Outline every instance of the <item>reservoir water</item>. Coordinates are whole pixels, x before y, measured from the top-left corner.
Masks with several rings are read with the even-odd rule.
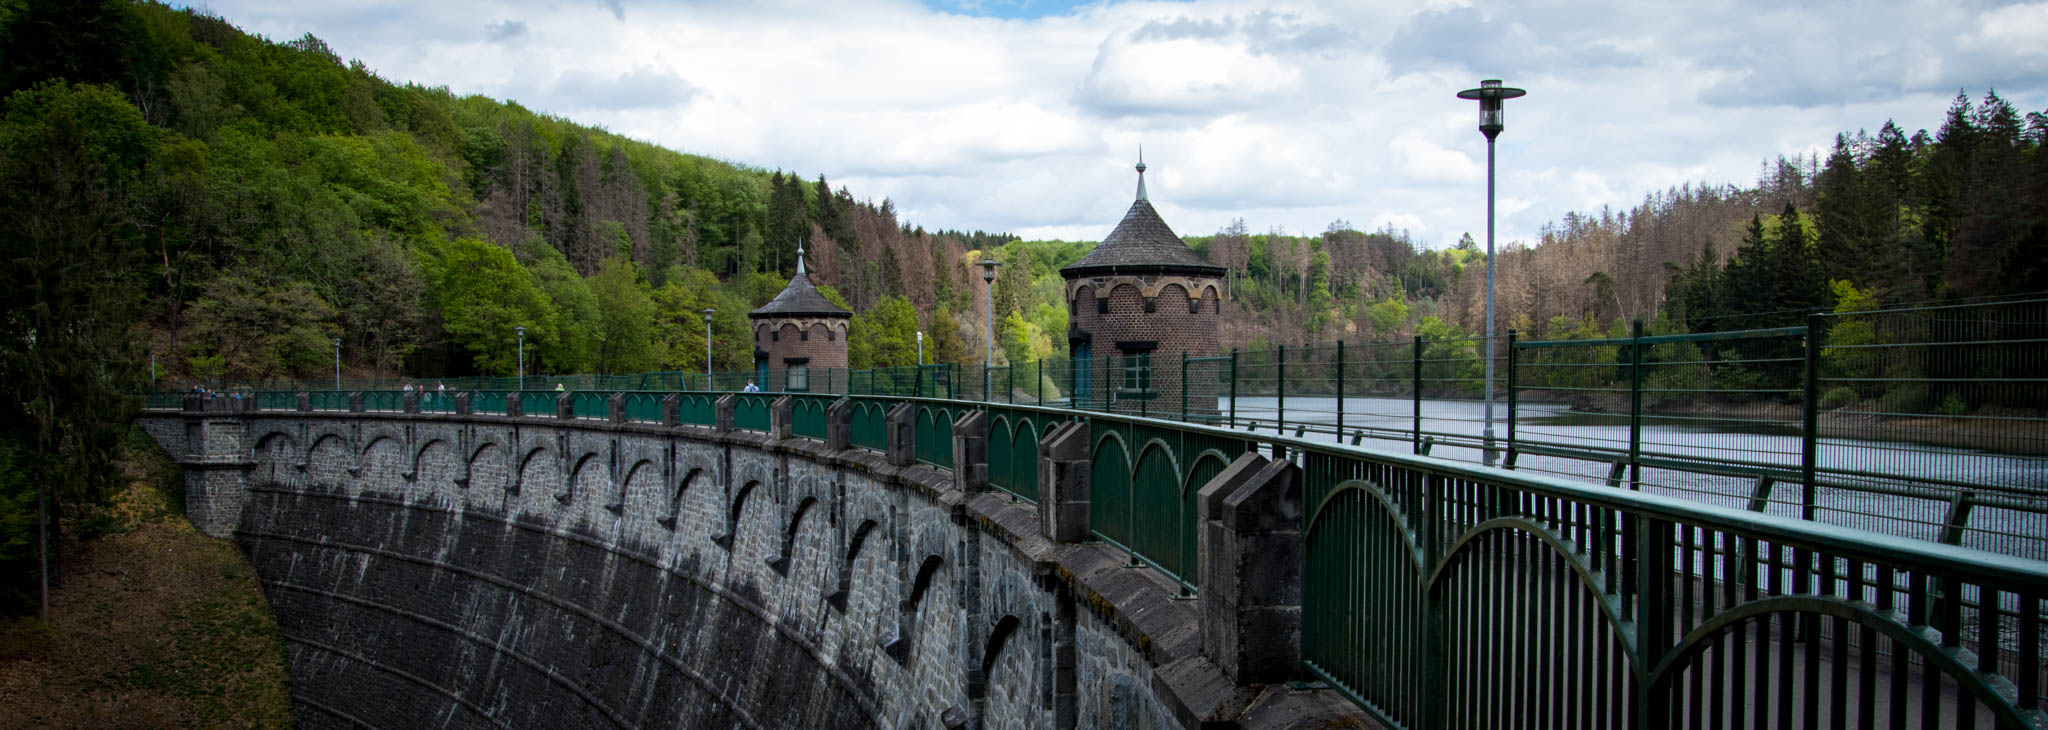
[[[1938,540],[1955,494],[1964,490],[2023,509],[1977,506],[1969,515],[1961,545],[2034,559],[2048,559],[2048,457],[1906,442],[1823,436],[1816,444],[1816,467],[1833,486],[1816,489],[1819,521],[1916,539]],[[1741,462],[1797,472],[1801,462],[1800,424],[1745,416],[1645,416],[1640,431],[1643,456]],[[1627,451],[1631,437],[1628,415],[1576,411],[1561,403],[1518,403],[1515,434],[1519,443]],[[1409,398],[1349,397],[1342,400],[1344,434],[1306,432],[1301,438],[1349,443],[1362,431],[1358,446],[1411,454],[1417,404]],[[1484,402],[1424,399],[1420,409],[1422,433],[1437,437],[1429,455],[1482,464],[1484,451],[1476,446],[1484,430]],[[1641,477],[1642,490],[1738,509],[1748,508],[1755,479],[1644,467]],[[1282,416],[1289,436],[1303,423],[1335,428],[1339,402],[1335,397],[1287,397],[1284,414],[1274,397],[1238,396],[1234,415],[1240,428],[1253,421],[1255,431],[1269,433]],[[1523,453],[1515,469],[1605,483],[1611,465],[1607,462]],[[1776,485],[1769,496],[1768,514],[1798,517],[1803,487],[1793,483]],[[1502,399],[1494,405],[1496,443],[1505,450],[1508,434],[1506,405]]]

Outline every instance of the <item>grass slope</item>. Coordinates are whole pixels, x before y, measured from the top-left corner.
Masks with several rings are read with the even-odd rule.
[[[82,544],[67,545],[66,582],[51,592],[51,624],[24,617],[0,623],[0,708],[0,728],[288,727],[292,723],[286,662],[278,630],[248,561],[232,544],[200,535],[182,515],[181,478],[171,460],[137,429],[120,463],[128,486],[115,498],[113,532]]]

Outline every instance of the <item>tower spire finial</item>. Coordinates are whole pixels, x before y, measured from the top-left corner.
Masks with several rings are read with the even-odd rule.
[[[1138,200],[1148,200],[1144,182],[1143,174],[1147,169],[1142,157],[1142,143],[1139,149],[1139,160],[1135,168],[1139,176],[1136,198]]]
[[[796,275],[802,276],[806,274],[803,253],[803,246],[800,239],[796,246]]]

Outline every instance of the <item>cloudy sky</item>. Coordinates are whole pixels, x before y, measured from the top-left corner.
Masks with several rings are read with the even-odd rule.
[[[1961,0],[1809,3],[1597,0],[1473,4],[1454,0],[1115,2],[1020,0],[840,0],[835,2],[366,0],[362,1],[208,0],[201,6],[252,32],[282,41],[310,32],[386,77],[490,96],[680,150],[828,179],[867,200],[892,199],[906,221],[932,228],[1008,231],[1034,238],[1100,239],[1121,216],[1135,187],[1131,165],[1143,145],[1150,197],[1182,235],[1208,234],[1240,217],[1255,231],[1319,232],[1339,218],[1365,230],[1391,225],[1436,248],[1469,231],[1483,240],[1486,153],[1474,103],[1454,95],[1490,77],[1530,91],[1509,105],[1498,152],[1499,240],[1528,240],[1567,211],[1632,206],[1646,193],[1689,181],[1753,183],[1764,158],[1825,148],[1837,131],[1874,130],[1891,118],[1910,130],[1935,127],[1959,87],[1978,99],[1991,87],[2024,111],[2048,109],[2048,5]]]

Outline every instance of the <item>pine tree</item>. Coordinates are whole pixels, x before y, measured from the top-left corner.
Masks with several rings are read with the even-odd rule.
[[[1970,169],[1971,156],[1975,146],[1975,130],[1971,104],[1966,94],[1959,92],[1948,112],[1944,122],[1928,152],[1927,161],[1920,176],[1919,197],[1923,201],[1922,234],[1935,255],[1936,270],[1923,273],[1933,274],[1939,271],[1939,262],[1945,261],[1954,237],[1962,195],[1961,191]]]

